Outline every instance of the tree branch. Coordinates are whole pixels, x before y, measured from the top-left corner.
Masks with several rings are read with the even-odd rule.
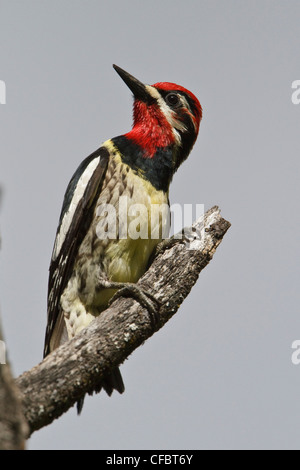
[[[13,379],[9,364],[8,365],[6,350],[1,327],[1,316],[0,318],[0,450],[20,450],[24,449],[26,436],[28,433],[28,427],[22,412],[21,403],[16,385]],[[2,188],[0,185],[0,207],[2,200]],[[1,234],[0,236],[0,248],[1,246]]]
[[[132,299],[119,298],[104,312],[75,338],[61,346],[31,370],[22,374],[16,381],[21,394],[24,414],[29,424],[31,433],[50,423],[64,413],[80,398],[86,393],[93,393],[107,372],[112,368],[120,364],[138,347],[154,333],[148,312],[139,303]],[[204,223],[204,236],[200,243],[196,240],[190,243],[189,250],[185,244],[178,242],[157,256],[139,283],[157,298],[160,304],[159,323],[155,328],[156,332],[173,316],[196,282],[200,273],[208,264],[231,224],[221,217],[218,207],[214,207],[205,214],[204,219],[198,221],[192,226],[198,229]]]
[[[1,364],[5,355],[3,348],[4,343],[0,324],[0,341],[3,341],[0,345],[0,393],[0,450],[23,450],[25,446],[25,440],[28,433],[28,427],[22,412],[21,403],[17,388],[12,376],[9,364]]]

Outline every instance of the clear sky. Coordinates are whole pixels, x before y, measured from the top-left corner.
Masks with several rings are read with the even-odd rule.
[[[14,374],[18,375],[41,361],[46,321],[46,303],[48,268],[64,192],[71,176],[80,162],[107,139],[128,131],[131,125],[132,96],[111,66],[114,62],[146,83],[168,81],[180,84],[195,93],[203,106],[203,118],[197,143],[191,155],[175,176],[170,193],[171,203],[205,204],[206,210],[217,203],[232,226],[216,254],[176,316],[159,332],[134,353],[121,367],[126,393],[109,398],[104,394],[87,398],[82,416],[78,418],[74,409],[49,426],[34,434],[27,445],[31,449],[210,449],[299,448],[300,397],[300,368],[291,363],[292,342],[300,338],[299,237],[300,106],[292,103],[292,81],[300,79],[299,50],[300,31],[299,27],[300,5],[299,1],[213,0],[166,0],[143,2],[135,0],[83,1],[0,0],[0,79],[6,83],[6,104],[0,104],[0,183],[5,188],[0,218],[2,249],[0,256],[0,298],[3,327]]]

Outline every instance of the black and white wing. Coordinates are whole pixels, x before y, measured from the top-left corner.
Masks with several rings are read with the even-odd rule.
[[[64,199],[54,246],[49,272],[48,297],[48,316],[45,340],[44,357],[50,353],[50,343],[56,343],[55,338],[52,338],[55,329],[55,334],[61,334],[64,324],[64,320],[60,314],[60,298],[71,276],[74,264],[79,247],[91,223],[94,211],[95,205],[100,194],[109,159],[109,152],[105,147],[101,147],[83,161],[73,176],[68,186]]]

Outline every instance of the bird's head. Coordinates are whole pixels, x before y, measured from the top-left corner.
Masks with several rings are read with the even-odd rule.
[[[161,82],[151,85],[144,84],[118,66],[114,65],[114,68],[133,93],[134,97],[133,121],[133,129],[125,136],[132,140],[141,147],[145,158],[153,158],[158,149],[168,148],[172,149],[174,161],[173,161],[175,172],[179,166],[188,156],[195,142],[197,137],[202,116],[202,108],[196,96],[188,90],[179,85],[173,83]]]

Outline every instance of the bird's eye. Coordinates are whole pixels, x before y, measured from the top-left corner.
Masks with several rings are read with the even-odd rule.
[[[169,93],[166,97],[165,99],[168,105],[175,107],[179,105],[180,104],[180,100],[179,96],[175,93]]]

